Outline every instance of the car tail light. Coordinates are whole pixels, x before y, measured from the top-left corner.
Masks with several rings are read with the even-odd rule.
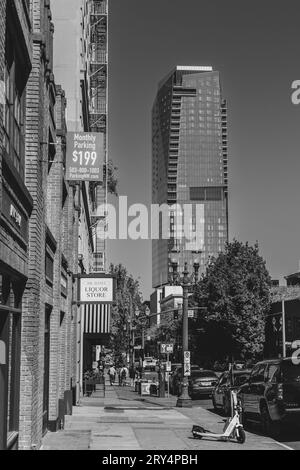
[[[279,383],[281,384],[278,384],[277,389],[277,399],[279,400],[283,400],[283,384]]]

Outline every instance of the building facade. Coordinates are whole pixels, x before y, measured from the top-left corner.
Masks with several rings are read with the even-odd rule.
[[[28,264],[29,254],[29,221],[33,208],[33,199],[25,183],[25,142],[24,121],[26,101],[26,87],[32,67],[31,28],[29,1],[25,2],[14,0],[8,2],[3,0],[0,3],[0,84],[1,88],[0,113],[0,290],[0,449],[17,448],[18,442],[20,419],[19,405],[22,394],[20,387],[21,359],[21,332],[24,321],[25,288],[30,276]]]
[[[9,1],[0,0],[0,83],[1,87],[0,114],[0,298],[0,449],[38,449],[46,432],[63,428],[65,415],[71,413],[73,404],[77,404],[80,393],[81,371],[79,362],[81,353],[80,336],[80,311],[72,301],[77,298],[78,274],[91,272],[92,266],[92,254],[94,250],[90,216],[91,194],[89,186],[83,183],[69,183],[65,178],[66,144],[66,113],[67,101],[64,90],[56,83],[53,72],[53,43],[54,27],[49,0]]]
[[[172,272],[171,261],[175,259],[181,272],[186,261],[191,272],[196,258],[200,261],[200,270],[203,272],[210,257],[218,255],[223,249],[228,237],[228,158],[227,135],[227,111],[226,102],[222,96],[219,72],[215,71],[210,67],[197,67],[177,66],[167,77],[160,82],[152,113],[152,204],[167,205],[169,218],[167,235],[162,235],[162,224],[160,230],[160,237],[152,241],[152,259],[153,287],[157,288],[168,283],[170,274]]]

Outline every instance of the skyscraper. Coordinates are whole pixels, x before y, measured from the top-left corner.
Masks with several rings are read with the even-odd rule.
[[[153,287],[157,287],[168,283],[171,270],[171,260],[175,258],[181,272],[186,261],[191,272],[196,257],[200,262],[202,273],[210,257],[218,255],[223,249],[228,237],[228,184],[227,111],[226,102],[222,97],[219,73],[210,67],[194,66],[177,66],[159,85],[152,112],[152,204],[167,204],[169,215],[169,237],[165,239],[154,239],[152,243],[152,275]],[[185,235],[190,231],[190,236],[179,236],[184,224],[185,215]],[[196,242],[189,242],[193,230],[197,233]],[[179,204],[181,208],[179,212],[173,209],[175,204]],[[184,205],[189,205],[190,214]],[[182,222],[178,218],[178,214],[182,216]]]

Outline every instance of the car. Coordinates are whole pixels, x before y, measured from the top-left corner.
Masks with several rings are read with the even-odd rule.
[[[157,364],[157,360],[152,357],[148,356],[150,357],[145,357],[143,363],[143,367],[144,369],[148,369],[152,371],[156,371],[155,370]]]
[[[206,396],[211,394],[216,385],[218,381],[218,377],[216,373],[211,370],[195,369],[191,371],[191,375],[189,378],[189,389],[188,387],[190,397],[193,399],[199,398],[201,396]]]
[[[261,361],[253,367],[250,377],[241,387],[238,393],[238,399],[240,400],[242,412],[242,419],[244,423],[251,420],[260,421],[264,433],[272,437],[276,437],[281,434],[283,424],[293,425],[300,421],[300,365],[292,358],[277,358],[279,359]]]
[[[182,364],[180,364],[174,371],[170,378],[170,392],[174,395],[180,395],[181,391],[182,375]],[[200,371],[201,370],[199,366],[197,365],[191,365],[191,371],[192,373],[195,369],[196,370]]]
[[[231,390],[238,390],[243,383],[246,382],[250,375],[251,370],[233,370],[231,375],[229,371],[227,371],[222,373],[217,384],[212,393],[212,402],[215,410],[221,409],[225,416],[231,416]]]

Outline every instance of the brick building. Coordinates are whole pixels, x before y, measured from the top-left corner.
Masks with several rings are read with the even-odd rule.
[[[1,94],[0,107],[0,283],[0,449],[14,448],[25,449],[39,448],[43,434],[48,430],[54,431],[63,426],[65,414],[71,413],[72,404],[76,403],[80,381],[78,337],[80,325],[77,307],[72,302],[76,297],[78,272],[87,272],[92,264],[93,243],[89,213],[89,197],[86,184],[70,184],[65,180],[66,130],[65,114],[67,102],[63,89],[55,83],[53,72],[53,37],[54,31],[49,0],[0,0],[0,75]],[[85,254],[78,252],[80,234],[85,234]]]
[[[0,449],[16,446],[19,426],[20,372],[21,327],[24,301],[24,289],[29,276],[28,263],[29,233],[29,219],[33,206],[33,200],[25,184],[25,163],[24,122],[26,85],[32,67],[31,46],[30,42],[31,28],[29,12],[29,2],[11,1],[0,1],[0,83],[1,87],[0,112],[0,290]]]

